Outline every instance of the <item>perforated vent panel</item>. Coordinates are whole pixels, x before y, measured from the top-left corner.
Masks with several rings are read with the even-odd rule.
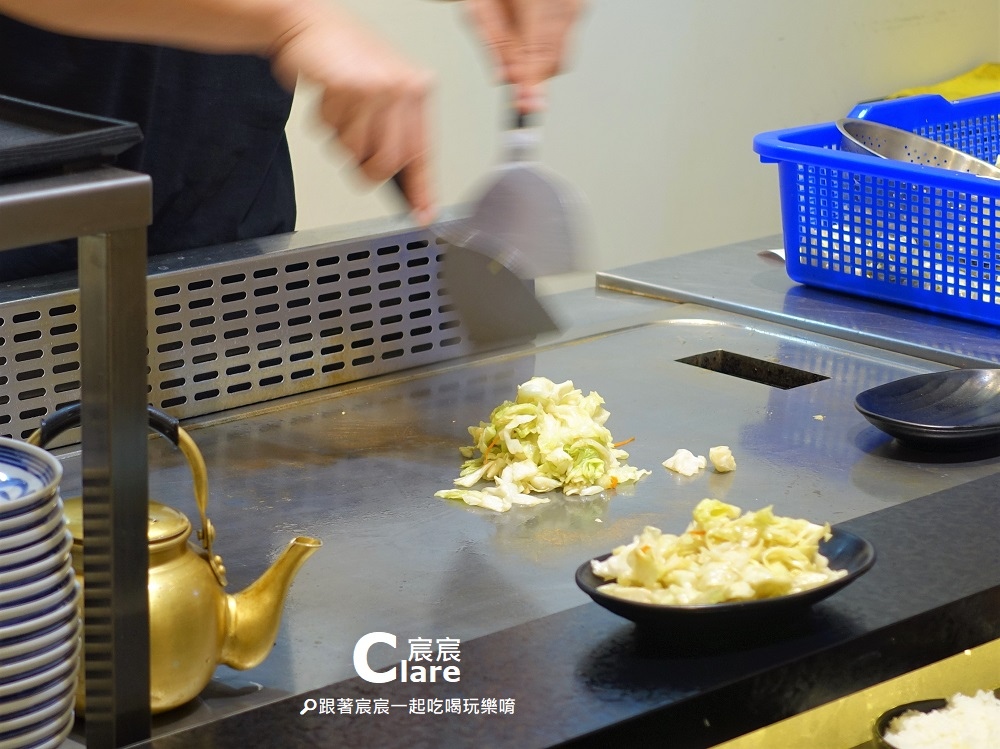
[[[44,415],[63,406],[80,401],[79,319],[75,293],[72,299],[43,298],[39,307],[14,304],[0,311],[0,430],[4,436],[26,437]]]
[[[352,240],[265,254],[156,275],[148,281],[148,317],[149,402],[180,418],[197,416],[465,355],[472,349],[440,278],[442,249],[428,234],[410,232],[404,235]],[[34,430],[43,416],[80,399],[80,344],[76,290],[0,305],[0,434],[24,438]]]

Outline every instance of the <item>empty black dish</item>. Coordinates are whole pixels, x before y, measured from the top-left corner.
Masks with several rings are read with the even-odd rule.
[[[997,442],[1000,437],[1000,369],[958,369],[912,376],[878,386],[860,393],[855,400],[856,409],[873,425],[902,442],[925,448],[966,449]]]

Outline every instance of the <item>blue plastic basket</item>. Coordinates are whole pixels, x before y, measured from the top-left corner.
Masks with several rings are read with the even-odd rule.
[[[754,148],[763,163],[777,163],[787,272],[797,282],[993,324],[1000,323],[1000,181],[941,168],[848,153],[839,149],[841,136],[835,122],[763,133],[753,139]],[[1000,151],[1000,93],[952,102],[933,94],[859,105],[849,115],[913,131],[994,164]]]

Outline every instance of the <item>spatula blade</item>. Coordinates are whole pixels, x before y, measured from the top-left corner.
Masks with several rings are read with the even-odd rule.
[[[446,244],[442,262],[445,284],[471,339],[480,344],[497,344],[529,341],[541,334],[557,331],[559,326],[535,295],[531,283],[524,280],[502,262],[471,247],[455,244]]]
[[[577,270],[579,259],[580,238],[576,229],[581,211],[581,202],[570,188],[559,183],[554,175],[547,175],[541,167],[524,162],[514,162],[498,169],[496,179],[485,191],[477,202],[467,222],[470,231],[494,238],[500,247],[513,248],[503,262],[525,279]]]

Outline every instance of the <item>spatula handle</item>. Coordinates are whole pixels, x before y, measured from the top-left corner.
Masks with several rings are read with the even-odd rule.
[[[511,126],[504,134],[506,156],[507,162],[523,162],[535,160],[539,138],[534,115],[520,112],[512,106],[511,110],[512,118]]]

